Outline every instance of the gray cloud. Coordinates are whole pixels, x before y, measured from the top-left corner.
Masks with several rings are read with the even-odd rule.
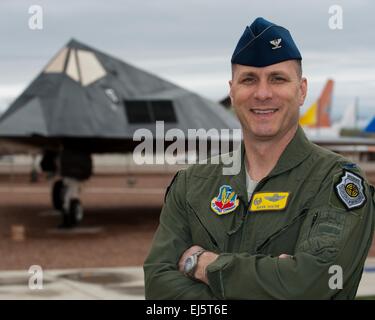
[[[309,1],[263,1],[235,0],[231,1],[197,0],[129,0],[121,1],[109,0],[97,2],[86,0],[76,1],[40,0],[1,0],[0,5],[0,38],[2,45],[0,53],[0,99],[6,88],[22,88],[35,77],[51,57],[72,37],[168,79],[215,100],[222,98],[228,91],[227,81],[230,76],[229,60],[235,45],[245,26],[258,16],[262,16],[286,27],[291,31],[304,57],[304,69],[310,85],[306,107],[317,97],[327,78],[334,78],[336,82],[335,91],[334,112],[338,113],[358,95],[360,99],[360,107],[368,113],[375,114],[375,42],[372,35],[375,25],[372,17],[375,7],[374,2],[369,0],[349,1],[329,1],[325,0]],[[27,28],[29,5],[40,4],[44,11],[44,30],[32,31]],[[328,8],[337,3],[343,7],[344,30],[330,30],[328,26]]]

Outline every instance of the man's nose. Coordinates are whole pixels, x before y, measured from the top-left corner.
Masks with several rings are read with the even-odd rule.
[[[265,81],[259,81],[256,88],[254,95],[254,98],[261,101],[267,100],[272,98],[272,90],[270,84]]]

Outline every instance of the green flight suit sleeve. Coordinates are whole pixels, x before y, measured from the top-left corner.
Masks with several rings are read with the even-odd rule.
[[[207,274],[210,287],[217,297],[221,299],[332,299],[337,294],[347,291],[343,296],[350,297],[354,295],[352,288],[357,286],[361,277],[363,264],[371,244],[374,226],[374,209],[372,193],[368,184],[364,183],[366,198],[365,204],[360,208],[349,210],[345,208],[335,191],[335,187],[342,172],[342,168],[334,175],[330,175],[322,184],[319,192],[316,196],[300,229],[293,257],[283,259],[264,253],[253,255],[246,253],[233,254],[227,253],[221,254],[218,259],[207,267]],[[342,267],[343,283],[342,290],[332,285],[332,277],[337,275],[335,266]]]
[[[215,299],[215,297],[207,285],[189,278],[179,271],[177,265],[181,255],[187,249],[193,245],[191,237],[190,227],[188,223],[186,205],[186,171],[180,171],[174,182],[170,187],[165,203],[160,216],[160,223],[154,238],[150,252],[144,263],[145,287],[145,295],[146,299]]]

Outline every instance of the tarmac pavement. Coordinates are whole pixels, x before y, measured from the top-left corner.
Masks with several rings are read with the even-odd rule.
[[[141,267],[125,267],[123,268],[95,268],[48,270],[43,271],[43,281],[38,281],[32,273],[28,273],[28,270],[20,271],[4,271],[0,272],[0,300],[7,300],[12,299],[21,300],[47,299],[51,300],[137,300],[144,299],[144,288],[143,271]],[[42,283],[42,287],[38,286]]]
[[[45,299],[52,300],[140,300],[144,299],[144,280],[142,267],[118,267],[114,268],[91,268],[75,269],[45,270],[43,273],[43,283],[42,288],[38,288],[38,284],[40,284],[28,270],[22,271],[4,271],[0,272],[0,300],[6,300],[10,299],[23,300]],[[367,258],[364,271],[357,295],[358,298],[365,298],[369,296],[375,296],[375,258]]]

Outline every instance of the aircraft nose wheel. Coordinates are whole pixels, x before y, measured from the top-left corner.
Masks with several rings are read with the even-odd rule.
[[[71,201],[70,199],[70,203],[68,211],[64,209],[62,211],[62,215],[63,221],[61,225],[60,224],[60,228],[72,228],[78,224],[83,218],[84,213],[83,212],[83,208],[81,204],[79,199],[72,199]]]
[[[79,199],[73,199],[70,201],[69,212],[70,218],[72,225],[75,225],[82,221],[83,217],[83,209],[82,207]]]
[[[62,179],[59,180],[58,180],[53,184],[52,193],[52,201],[53,207],[57,210],[61,210],[63,209],[64,195],[65,197],[66,188],[64,184]]]

